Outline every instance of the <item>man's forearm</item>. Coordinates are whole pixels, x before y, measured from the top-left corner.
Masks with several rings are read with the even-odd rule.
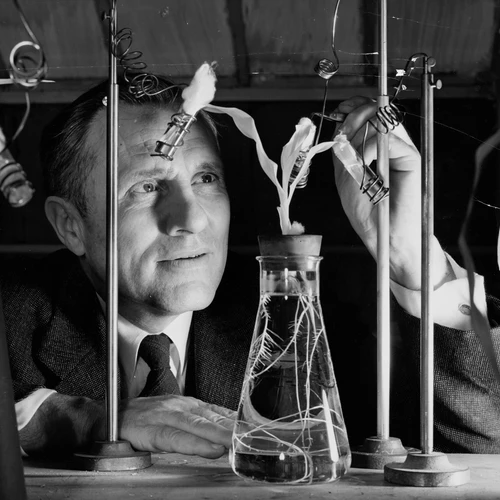
[[[105,412],[103,403],[83,397],[69,396],[56,393],[46,399],[26,426],[19,431],[20,435],[21,446],[28,455],[55,453],[70,453],[77,449],[84,448],[95,440],[104,438]]]

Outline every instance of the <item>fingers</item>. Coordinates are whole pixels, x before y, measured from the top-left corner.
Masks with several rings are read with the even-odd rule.
[[[231,444],[232,434],[235,418],[235,412],[215,405],[211,405],[190,397],[170,395],[165,396],[146,398],[139,398],[123,401],[120,413],[121,437],[129,441],[138,449],[154,451],[173,451],[198,455],[210,458],[219,457]]]
[[[193,410],[188,412],[182,411],[167,412],[165,416],[163,425],[178,429],[216,444],[222,445],[228,447],[231,445],[232,433],[234,425],[234,420],[202,410]]]
[[[337,109],[338,111],[346,114],[350,113],[359,107],[363,105],[368,104],[374,102],[373,100],[365,96],[354,96],[340,103]]]
[[[184,431],[165,427],[158,436],[157,451],[163,451],[186,454],[187,455],[196,455],[207,458],[218,458],[224,454],[227,448],[223,445],[217,444]],[[168,443],[167,447],[164,443]]]
[[[337,133],[344,133],[349,141],[352,141],[355,136],[369,120],[374,119],[377,109],[376,103],[366,97],[356,96],[354,97],[342,102],[335,111],[337,113],[344,113],[347,115],[344,121],[338,129]]]
[[[338,108],[331,114],[335,115],[346,114],[344,122],[339,127],[337,132],[345,134],[354,147],[358,147],[362,140],[362,130],[369,120],[374,122],[378,108],[376,101],[367,97],[361,96],[355,96],[339,104]],[[400,124],[390,131],[399,137],[409,144],[414,146],[405,128]],[[369,124],[368,138],[372,137],[375,133],[375,129]]]
[[[391,170],[398,171],[412,171],[419,170],[421,165],[419,152],[412,143],[408,143],[403,139],[393,133],[389,133],[389,157]],[[377,157],[377,137],[373,137],[366,141],[364,152],[364,158],[366,165],[370,165]]]
[[[236,417],[236,412],[223,408],[212,405],[206,405],[208,406],[203,408],[200,410],[194,409],[192,413],[200,416],[213,423],[221,426],[231,431],[233,430]],[[221,410],[226,410],[223,412],[219,411]],[[214,409],[210,408],[214,406]]]

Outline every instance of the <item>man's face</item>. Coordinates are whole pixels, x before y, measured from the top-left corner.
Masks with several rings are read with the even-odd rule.
[[[210,304],[221,279],[226,260],[230,211],[222,164],[212,139],[201,126],[195,125],[184,139],[184,145],[176,151],[173,161],[151,156],[157,140],[162,136],[171,117],[171,111],[121,105],[119,126],[118,197],[118,260],[120,313],[132,321],[145,313],[161,317],[204,308]],[[85,222],[85,266],[99,290],[105,282],[106,208],[105,113],[103,109],[91,126],[86,146],[97,150],[98,159],[86,184],[89,214]]]

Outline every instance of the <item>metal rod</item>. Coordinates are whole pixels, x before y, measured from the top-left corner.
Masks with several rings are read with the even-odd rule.
[[[390,276],[389,253],[389,199],[387,198],[378,204],[377,212],[378,216],[377,223],[378,232],[377,243],[377,436],[383,439],[389,439],[390,407],[389,403],[390,383]],[[387,93],[387,0],[380,0],[379,58],[379,96],[377,102],[378,108],[388,106],[389,100]],[[377,166],[380,177],[384,180],[385,184],[389,186],[389,135],[377,132]]]
[[[421,358],[420,381],[421,390],[420,401],[421,450],[425,454],[433,453],[433,425],[434,417],[433,394],[434,372],[434,330],[432,304],[430,299],[433,288],[431,247],[434,230],[434,210],[433,161],[434,157],[433,144],[433,88],[432,75],[430,71],[429,58],[424,57],[424,72],[422,76],[422,96],[421,113],[423,118],[421,122],[421,149],[422,171],[422,242],[422,293],[421,348]]]
[[[107,289],[106,307],[107,333],[107,397],[106,401],[107,417],[107,441],[114,442],[118,440],[117,422],[118,418],[118,345],[117,322],[118,312],[117,287],[118,283],[117,276],[117,198],[118,176],[118,101],[117,62],[114,53],[114,45],[116,34],[116,0],[113,0],[111,8],[109,22],[109,87],[107,105],[107,193],[106,201],[107,213],[106,253],[107,265],[106,281]]]
[[[380,0],[379,31],[379,95],[383,96],[387,95],[387,0]]]

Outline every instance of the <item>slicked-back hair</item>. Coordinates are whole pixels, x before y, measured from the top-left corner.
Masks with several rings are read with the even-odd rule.
[[[104,81],[89,90],[63,109],[49,124],[43,131],[40,152],[45,188],[47,196],[57,196],[71,202],[84,218],[89,213],[86,196],[86,182],[97,160],[96,152],[86,144],[91,124],[99,111],[105,109],[103,101],[108,94],[108,82]],[[154,95],[136,96],[129,91],[129,84],[121,78],[118,81],[118,102],[134,106],[153,106],[160,109],[176,109],[182,102],[181,96],[183,87],[174,83],[162,76],[156,76],[158,84],[151,92],[163,91]],[[201,112],[197,114],[198,122],[209,132],[217,146],[217,133],[214,123],[207,113]]]

